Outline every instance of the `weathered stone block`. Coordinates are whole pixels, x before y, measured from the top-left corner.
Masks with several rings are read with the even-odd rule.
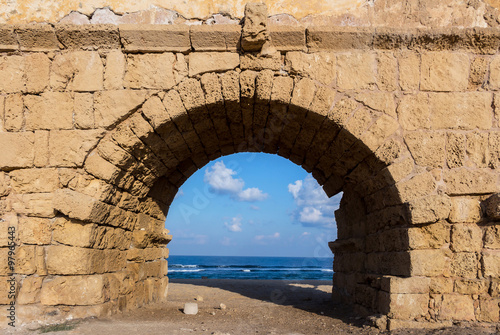
[[[45,88],[49,85],[50,74],[50,70],[51,62],[47,55],[43,53],[33,53],[25,56],[25,77],[26,75],[25,91],[29,93],[38,93],[43,92]]]
[[[73,52],[57,55],[52,62],[50,80],[51,87],[56,90],[68,90],[80,92],[103,90],[103,64],[98,52],[86,51],[75,51]]]
[[[451,272],[452,276],[461,277],[467,279],[476,279],[478,276],[479,265],[477,253],[463,252],[459,253],[453,253],[451,260]]]
[[[267,11],[267,7],[265,3],[247,3],[245,6],[245,21],[242,29],[241,44],[242,48],[246,51],[257,51],[261,50],[263,46],[269,39],[267,28],[268,15]]]
[[[409,51],[402,51],[398,54],[399,70],[399,77],[400,81],[399,83],[402,89],[406,91],[414,90],[418,90],[420,85],[420,69],[421,57],[419,54]]]
[[[109,295],[107,277],[103,275],[95,275],[91,276],[60,276],[53,279],[45,281],[42,286],[41,295],[41,304],[46,305],[93,305],[102,303],[108,300]]]
[[[494,90],[500,89],[500,56],[495,56],[491,62],[490,65],[489,83],[489,87]]]
[[[124,79],[125,87],[135,89],[147,88],[154,89],[169,89],[176,84],[174,74],[174,63],[176,59],[175,55],[172,53],[162,53],[160,54],[148,54],[128,55],[127,60],[126,73]]]
[[[412,224],[432,223],[441,220],[447,219],[450,213],[451,202],[449,197],[445,196],[438,195],[434,195],[423,198],[411,201],[410,200],[409,207],[409,217]]]
[[[373,109],[384,113],[396,119],[396,105],[394,100],[394,96],[392,93],[380,92],[369,92],[371,93],[363,92],[365,93],[360,93],[355,96],[356,100],[361,102],[368,107]]]
[[[376,55],[368,52],[363,53],[359,52],[354,52],[350,53],[337,55],[337,85],[342,90],[355,90],[374,89],[376,82],[375,72],[376,66]]]
[[[373,42],[373,33],[369,28],[351,27],[342,27],[338,26],[334,27],[324,27],[326,26],[318,27],[311,26],[306,29],[307,45],[310,51],[316,51],[328,49],[335,50],[369,49]]]
[[[21,94],[10,94],[5,99],[5,110],[3,114],[4,118],[4,126],[7,131],[20,131],[23,127],[25,122],[24,117],[23,102],[23,98]]]
[[[428,311],[428,306],[429,294],[392,294],[383,292],[379,292],[379,309],[385,314],[392,318],[399,319],[404,319],[404,320],[417,318],[426,315]]]
[[[397,60],[394,56],[392,52],[379,52],[377,55],[377,85],[380,90],[385,91],[394,91],[398,88],[397,81],[398,74],[397,69]]]
[[[120,42],[120,38],[118,29],[116,25],[108,24],[94,24],[90,25],[86,24],[81,25],[69,24],[59,24],[55,27],[58,40],[68,49],[83,49],[87,50],[106,49],[118,49],[121,47]]]
[[[473,198],[459,197],[451,197],[451,210],[449,220],[453,223],[474,223],[479,221],[481,217],[481,208],[478,200]]]
[[[104,91],[96,93],[94,97],[94,109],[96,126],[108,128],[116,124],[132,113],[139,106],[145,101],[147,93],[145,91],[131,90],[115,90],[111,91]]]
[[[312,78],[312,79],[320,81],[323,85],[329,85],[336,79],[336,57],[334,53],[327,53],[323,52],[308,54],[308,53],[293,51],[295,52],[287,52],[285,60],[285,64],[291,73],[295,73]]]
[[[296,26],[282,26],[274,25],[269,27],[269,33],[272,43],[273,47],[280,51],[306,51],[306,36],[304,27]]]
[[[482,259],[483,273],[485,277],[489,277],[498,278],[500,275],[500,250],[494,250],[484,249]]]
[[[74,102],[71,93],[61,92],[45,92],[40,95],[28,95],[24,97],[24,104],[26,108],[25,112],[26,122],[26,130],[33,130],[44,129],[48,130],[59,129],[73,129],[73,118]]]
[[[482,229],[475,224],[453,224],[451,232],[451,249],[455,252],[480,252],[483,246],[483,234]]]
[[[492,225],[488,227],[487,227],[484,232],[484,246],[485,248],[496,249],[500,249],[500,227],[497,225]]]
[[[476,315],[478,321],[493,323],[499,322],[499,318],[500,310],[499,306],[500,300],[498,299],[492,299],[482,298],[479,302],[479,311]]]
[[[60,187],[59,176],[56,169],[24,169],[20,170],[17,170],[10,173],[12,189],[17,193],[41,193],[54,191]]]
[[[194,25],[190,27],[190,35],[192,47],[196,51],[236,51],[239,47],[241,32],[241,25]]]
[[[247,53],[240,56],[240,68],[243,70],[250,70],[259,71],[269,69],[267,70],[279,71],[282,66],[282,58],[280,53],[276,52],[268,57],[264,57],[257,54]]]
[[[424,173],[417,175],[408,180],[403,181],[396,184],[402,201],[407,202],[411,200],[428,196],[434,192],[436,187],[436,184],[431,174],[429,173]]]
[[[0,26],[0,51],[3,52],[8,52],[15,51],[19,49],[19,45],[18,43],[16,34],[14,32],[13,26],[4,24]]]
[[[120,38],[123,46],[127,52],[163,52],[168,51],[181,52],[185,52],[191,49],[191,46],[188,25],[138,25],[126,24],[124,25],[119,25]]]
[[[459,169],[445,170],[443,178],[446,185],[446,192],[450,195],[473,194],[482,194],[493,193],[497,191],[497,184],[498,176],[490,170],[483,169],[479,170],[469,170],[465,168],[461,168]]]
[[[49,138],[50,165],[58,167],[81,167],[90,150],[95,146],[103,134],[103,130],[63,130],[59,131],[51,131]]]
[[[40,296],[43,277],[36,277],[30,276],[23,279],[16,302],[20,304],[32,304],[40,302]]]
[[[0,147],[4,148],[0,157],[0,170],[9,170],[13,168],[33,167],[34,155],[34,134],[30,132],[24,132],[22,133],[0,133]]]
[[[234,69],[239,66],[240,61],[240,57],[237,53],[227,52],[206,52],[204,53],[191,53],[189,56],[189,76],[194,76],[208,72],[222,72]]]
[[[443,132],[436,132],[416,131],[405,134],[405,140],[412,155],[417,165],[433,167],[443,167],[445,163],[445,153],[446,134]]]
[[[429,93],[429,103],[431,114],[431,125],[432,129],[458,129],[462,130],[485,129],[490,129],[492,126],[492,117],[493,113],[491,105],[492,101],[492,94],[484,92],[472,92],[468,93]]]
[[[22,56],[4,56],[0,58],[0,76],[3,78],[9,78],[9,80],[2,80],[0,83],[0,92],[5,93],[15,93],[23,91],[24,89],[25,82],[23,77],[24,73],[24,62]]]
[[[39,218],[21,217],[19,220],[19,238],[21,243],[26,244],[30,244],[45,245],[50,244],[51,240],[51,236],[53,227],[51,220]]]
[[[410,256],[410,268],[411,276],[424,276],[431,277],[438,276],[442,275],[447,272],[447,263],[446,256],[443,250],[413,250],[409,252]]]
[[[108,90],[114,90],[123,88],[123,81],[125,73],[126,60],[124,54],[119,50],[112,50],[107,54],[106,59],[106,66],[104,74],[104,88]]]
[[[446,147],[447,155],[447,164],[449,168],[457,168],[465,165],[466,145],[466,137],[464,134],[454,133],[447,133],[447,143]]]
[[[31,194],[24,194],[18,195],[10,199],[11,203],[12,209],[19,214],[28,215],[26,216],[46,217],[51,218],[55,216],[54,208],[52,204],[53,194],[51,193],[35,193]]]
[[[408,229],[408,244],[411,249],[425,249],[432,248],[437,249],[442,247],[449,242],[450,230],[450,226],[446,222],[440,221],[432,224],[421,227]]]
[[[467,89],[469,76],[470,64],[468,54],[441,52],[430,52],[422,55],[422,68],[421,89],[428,91],[462,91]]]
[[[475,280],[460,279],[455,281],[455,285],[454,290],[457,293],[467,295],[482,295],[488,292],[489,287],[488,282],[483,279]]]
[[[474,132],[466,135],[467,146],[466,151],[467,155],[469,159],[473,163],[479,168],[484,168],[488,166],[490,158],[489,156],[488,139],[488,134],[484,133]]]
[[[59,246],[53,245],[47,248],[47,254],[46,258],[47,266],[47,270],[49,274],[63,275],[88,274],[102,273],[107,270],[105,266],[106,259],[102,251],[93,249],[73,247],[69,246]]]
[[[55,34],[55,32],[52,26],[48,24],[25,24],[16,26],[15,31],[17,35],[21,51],[38,51],[42,52],[59,50],[59,43]]]
[[[431,281],[431,278],[423,277],[408,277],[408,278],[389,276],[383,276],[381,282],[381,289],[389,293],[394,294],[424,294],[429,293],[429,289]]]
[[[441,306],[438,313],[438,320],[456,320],[471,321],[475,320],[474,306],[474,302],[470,296],[465,295],[461,295],[443,294],[442,299]]]

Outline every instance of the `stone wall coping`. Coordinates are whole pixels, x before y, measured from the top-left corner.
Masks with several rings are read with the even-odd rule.
[[[68,49],[122,49],[126,52],[177,52],[204,51],[240,51],[241,25],[204,25],[200,26],[178,25],[154,25],[134,24],[112,25],[105,24],[93,25],[45,24],[0,25],[0,52],[44,52]],[[282,26],[270,25],[268,29],[276,49],[282,52],[297,50],[309,52],[355,50],[380,50],[403,49],[428,51],[463,50],[481,54],[496,54],[500,46],[500,30],[493,28],[441,28],[436,29],[422,28],[386,28],[326,26],[321,27]]]

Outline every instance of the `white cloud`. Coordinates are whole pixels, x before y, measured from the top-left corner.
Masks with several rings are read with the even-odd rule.
[[[231,169],[226,167],[223,161],[219,161],[205,171],[204,182],[210,185],[211,189],[216,193],[221,194],[227,194],[239,201],[252,202],[265,200],[269,195],[256,187],[244,189],[245,182],[240,178],[234,178],[237,172]]]
[[[237,217],[232,217],[230,224],[229,222],[225,222],[224,224],[227,229],[231,232],[241,232],[242,230],[242,225],[241,218]]]
[[[199,245],[203,245],[207,244],[209,240],[209,236],[200,234],[193,233],[189,231],[180,230],[172,231],[173,239],[179,242],[182,244]]]
[[[303,232],[301,235],[301,237],[306,237],[311,235],[311,233],[309,232]]]
[[[261,201],[265,200],[268,196],[268,194],[262,192],[260,189],[256,188],[248,188],[238,193],[238,199],[241,201],[253,202],[257,201]]]
[[[261,242],[273,240],[276,240],[280,238],[280,233],[278,232],[275,233],[270,235],[257,235],[253,238],[257,241]]]
[[[298,180],[294,183],[288,185],[288,191],[292,194],[297,208],[293,212],[293,218],[305,226],[328,227],[334,227],[335,225],[334,212],[338,207],[342,194],[337,195],[331,198],[328,197],[322,188],[312,176],[308,175],[304,180]]]

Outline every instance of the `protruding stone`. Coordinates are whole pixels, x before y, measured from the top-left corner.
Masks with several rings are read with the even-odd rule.
[[[198,312],[198,304],[196,303],[185,303],[183,310],[184,314],[189,315],[196,315]]]
[[[268,18],[267,7],[265,3],[247,3],[245,7],[245,14],[244,23],[242,31],[242,36],[241,45],[244,51],[260,51],[262,48],[265,42],[269,41],[269,35],[267,29],[267,22]]]
[[[500,220],[500,193],[497,193],[488,198],[485,202],[484,200],[484,206],[486,211],[486,215],[490,218],[496,220]]]

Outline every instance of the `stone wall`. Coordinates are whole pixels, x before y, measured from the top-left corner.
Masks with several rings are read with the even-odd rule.
[[[18,323],[47,322],[70,318],[106,315],[167,299],[167,244],[171,238],[163,223],[178,188],[198,169],[219,156],[248,151],[279,154],[311,172],[330,197],[343,190],[344,196],[337,214],[338,240],[329,244],[335,254],[334,299],[354,304],[361,314],[388,316],[390,329],[415,326],[438,327],[460,321],[495,323],[499,321],[500,238],[498,205],[500,150],[499,138],[500,32],[490,29],[449,29],[444,31],[407,29],[269,27],[256,51],[241,50],[241,26],[133,25],[30,25],[0,26],[0,149],[0,224],[1,292],[9,291],[8,277],[14,272]],[[13,272],[8,263],[10,236],[16,243]],[[2,293],[0,302],[3,311],[12,300]]]

